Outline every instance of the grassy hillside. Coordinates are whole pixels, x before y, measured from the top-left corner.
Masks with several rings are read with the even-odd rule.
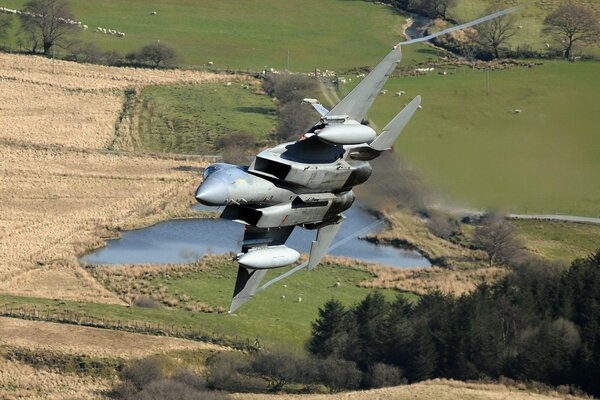
[[[423,108],[413,119],[396,147],[431,185],[466,206],[507,209],[515,212],[580,214],[594,216],[600,215],[600,137],[597,133],[600,119],[597,106],[600,99],[600,62],[571,63],[549,60],[545,65],[532,68],[517,67],[509,70],[493,71],[489,74],[489,95],[486,95],[486,71],[459,69],[455,74],[394,78],[387,84],[388,94],[379,96],[370,115],[380,129],[413,97],[418,94],[423,96]],[[407,91],[405,96],[397,97],[392,94],[401,90]],[[514,113],[514,109],[521,109],[523,113]]]
[[[329,0],[298,0],[290,1],[268,0],[204,0],[200,2],[192,0],[133,0],[125,2],[114,0],[96,1],[72,0],[72,7],[75,17],[91,28],[77,36],[82,40],[93,42],[106,49],[128,52],[158,40],[171,45],[183,56],[183,63],[197,66],[212,61],[215,67],[260,70],[267,66],[282,70],[287,66],[289,52],[289,69],[296,71],[308,71],[316,68],[335,70],[372,64],[385,55],[387,49],[401,39],[401,27],[406,20],[389,7],[361,1]],[[424,60],[433,53],[426,46],[414,46],[407,52],[407,59]],[[121,38],[94,32],[96,26],[122,31],[127,35]],[[20,8],[26,0],[1,0],[0,5],[13,8]],[[149,14],[156,10],[156,15]]]
[[[253,340],[258,337],[263,345],[281,344],[302,347],[310,335],[310,323],[316,319],[319,307],[329,299],[335,298],[350,306],[374,289],[359,288],[358,283],[373,276],[369,272],[336,264],[327,263],[312,271],[302,271],[280,283],[275,284],[257,295],[233,315],[186,311],[185,306],[189,304],[203,303],[209,306],[228,309],[238,266],[222,258],[210,262],[209,268],[182,274],[149,274],[133,278],[130,283],[136,287],[132,293],[147,288],[149,294],[164,293],[165,298],[187,298],[175,307],[155,308],[127,307],[120,305],[65,301],[0,295],[0,308],[35,308],[52,313],[78,313],[114,321],[134,321],[190,328],[211,335]],[[106,285],[113,290],[123,282],[110,273],[105,278],[111,282]],[[386,297],[392,298],[401,292],[393,290],[382,290]],[[283,271],[271,271],[266,278],[272,278]],[[127,286],[121,285],[121,295],[131,289]],[[405,294],[410,299],[415,295]],[[335,282],[340,282],[340,286],[335,286]]]
[[[277,112],[276,105],[270,97],[255,93],[260,87],[260,82],[252,82],[252,87],[248,87],[249,82],[234,82],[229,85],[223,83],[217,84],[169,86],[148,86],[141,91],[142,103],[140,122],[140,138],[145,150],[197,154],[215,154],[215,140],[220,136],[238,132],[252,133],[257,139],[257,144],[263,143],[275,128],[277,121]]]
[[[538,50],[544,50],[546,42],[552,45],[558,45],[551,36],[543,32],[543,21],[546,16],[564,3],[562,0],[538,0],[533,2],[513,1],[505,3],[510,5],[523,4],[527,5],[515,13],[516,25],[520,27],[514,37],[509,40],[510,45],[514,50],[519,46],[524,47],[529,46],[533,49]],[[490,0],[466,1],[459,1],[450,9],[449,14],[452,18],[462,22],[474,19],[486,13],[486,9],[491,5],[500,4],[496,1]],[[600,12],[600,3],[595,0],[577,0],[576,3],[585,5],[598,13]],[[599,54],[600,50],[597,47],[592,49],[588,48],[584,50],[587,53]]]

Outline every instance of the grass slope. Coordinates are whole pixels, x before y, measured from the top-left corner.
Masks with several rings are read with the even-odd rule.
[[[526,2],[514,1],[506,2],[504,6],[507,7],[512,5],[521,4],[526,5],[522,9],[515,12],[515,25],[521,28],[516,31],[515,36],[508,40],[508,45],[513,49],[520,47],[524,49],[529,48],[540,51],[546,51],[545,43],[548,43],[557,48],[559,43],[549,34],[542,31],[544,27],[543,22],[546,16],[559,7],[565,2],[561,0],[539,0],[534,2]],[[486,14],[486,9],[492,5],[503,7],[502,4],[494,0],[463,1],[456,2],[449,12],[450,16],[458,21],[465,22],[479,17]],[[584,5],[592,9],[597,13],[600,12],[600,3],[596,0],[576,0],[575,3]],[[577,45],[575,51],[587,54],[600,55],[600,50],[597,46],[591,48]]]
[[[258,145],[262,143],[275,128],[277,121],[277,110],[274,101],[266,95],[256,94],[254,90],[241,88],[248,82],[235,82],[230,85],[218,84],[167,86],[149,86],[144,88],[141,93],[143,103],[140,118],[140,138],[145,149],[150,151],[200,154],[215,153],[214,141],[220,136],[242,131],[256,135]],[[255,86],[261,83],[255,82]]]
[[[360,300],[373,290],[358,287],[358,283],[373,276],[369,272],[339,265],[325,264],[313,271],[302,271],[256,295],[251,301],[239,309],[234,315],[199,313],[187,311],[181,308],[161,308],[155,309],[83,302],[57,301],[46,299],[0,295],[0,308],[22,307],[29,308],[36,306],[38,310],[54,312],[77,312],[96,317],[117,320],[157,323],[197,329],[209,335],[215,333],[220,336],[247,338],[252,342],[257,337],[263,345],[284,345],[303,346],[310,335],[310,323],[316,319],[319,307],[329,299],[336,298],[348,306]],[[150,283],[157,286],[161,284],[167,286],[169,294],[184,293],[190,297],[190,301],[200,300],[212,306],[229,308],[237,268],[232,261],[220,261],[217,267],[209,271],[166,280],[154,280]],[[381,290],[390,299],[400,292],[392,290]],[[266,279],[270,279],[283,271],[276,271],[268,274]],[[335,282],[342,283],[338,288],[334,286]],[[413,299],[415,295],[405,295]],[[298,302],[300,296],[302,301]]]
[[[405,156],[430,184],[467,206],[507,209],[515,212],[576,214],[600,216],[600,137],[597,132],[600,121],[597,104],[600,100],[600,62],[567,63],[560,61],[548,61],[545,65],[533,68],[516,68],[490,72],[490,93],[486,96],[486,72],[462,68],[452,75],[431,74],[426,76],[394,78],[387,84],[388,94],[379,96],[370,116],[381,129],[414,95],[422,95],[423,110],[418,112],[397,144],[396,151]],[[406,90],[406,96],[396,97],[392,94],[401,90]],[[513,109],[522,109],[522,114],[513,113]]]
[[[137,50],[142,46],[159,40],[173,46],[183,57],[183,63],[198,66],[213,61],[215,67],[261,70],[266,66],[282,70],[287,66],[289,49],[289,69],[295,71],[308,71],[316,68],[335,70],[373,64],[385,55],[390,46],[401,40],[401,27],[406,20],[391,8],[362,1],[328,0],[297,0],[291,1],[269,0],[205,0],[201,2],[190,0],[133,0],[125,2],[114,0],[97,1],[73,0],[72,7],[75,18],[88,25],[91,29],[76,36],[83,41],[96,43],[103,49],[127,52]],[[407,51],[407,60],[424,60],[433,52],[424,46],[416,46]],[[93,32],[97,26],[126,32],[124,38]],[[0,4],[6,7],[21,8],[26,0],[3,0]],[[151,16],[150,11],[156,11],[157,15]]]
[[[526,248],[533,252],[551,260],[569,264],[575,259],[589,256],[600,248],[600,226],[587,224],[570,223],[546,221],[522,221],[516,220],[512,222],[518,227],[518,234],[525,244]]]

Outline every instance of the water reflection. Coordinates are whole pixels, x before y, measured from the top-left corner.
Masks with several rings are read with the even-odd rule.
[[[109,240],[107,246],[83,257],[82,262],[98,264],[142,264],[146,263],[159,264],[192,262],[207,254],[221,254],[239,251],[243,235],[243,225],[234,222],[218,219],[187,219],[167,221],[147,228],[122,233],[121,239]],[[349,257],[365,261],[401,267],[430,266],[429,262],[416,252],[402,250],[389,246],[377,245],[355,238],[331,251],[332,255]],[[334,243],[354,233],[376,220],[372,215],[356,205],[344,213],[347,217],[338,233]],[[312,231],[296,228],[286,244],[290,247],[302,252],[309,252],[310,242],[316,238],[316,231]],[[204,210],[211,209],[204,206],[195,207]],[[379,227],[373,231],[383,229]]]

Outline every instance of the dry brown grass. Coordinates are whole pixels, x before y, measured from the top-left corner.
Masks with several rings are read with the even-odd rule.
[[[196,157],[158,156],[101,150],[113,142],[116,123],[123,107],[124,89],[148,84],[199,83],[232,78],[203,72],[146,70],[85,65],[60,61],[53,67],[51,60],[39,57],[0,54],[0,205],[0,293],[89,301],[122,303],[119,299],[96,282],[77,262],[77,255],[103,244],[103,239],[115,235],[119,230],[150,224],[175,216],[188,216],[194,188],[198,181],[197,170],[208,163]]]
[[[422,295],[436,291],[446,294],[450,294],[458,296],[473,291],[477,285],[483,283],[489,283],[494,282],[506,275],[507,271],[501,268],[484,268],[460,270],[449,270],[445,268],[433,267],[429,268],[409,269],[400,269],[375,265],[371,265],[368,270],[376,276],[371,280],[361,282],[359,286],[367,288],[383,288],[396,289],[417,294]]]
[[[465,247],[440,238],[433,234],[428,228],[425,220],[409,212],[399,211],[394,213],[383,214],[390,223],[390,228],[369,238],[375,241],[382,243],[390,244],[401,247],[406,247],[418,250],[435,264],[441,261],[448,266],[458,268],[469,268],[485,266],[485,254],[479,251],[475,251]]]
[[[437,237],[429,230],[424,220],[409,212],[397,212],[385,215],[391,225],[388,229],[369,238],[375,242],[410,248],[417,249],[429,259],[434,266],[430,268],[400,269],[374,265],[369,265],[368,270],[375,275],[374,279],[362,282],[360,286],[368,288],[392,288],[422,295],[436,290],[446,294],[460,295],[472,291],[477,285],[485,282],[490,283],[499,279],[506,275],[507,271],[501,268],[487,268],[483,253]],[[444,267],[435,267],[440,264]]]
[[[105,398],[102,394],[111,390],[115,383],[110,379],[83,376],[38,370],[26,364],[0,359],[0,398],[5,400],[22,399],[40,400],[79,399],[83,400]]]
[[[64,353],[78,355],[83,354],[96,357],[109,358],[141,358],[155,354],[181,350],[208,350],[221,351],[227,349],[217,345],[182,339],[162,336],[155,336],[96,328],[10,318],[0,317],[0,345],[5,345],[13,347],[23,347],[32,349],[57,351]]]
[[[522,386],[507,386],[500,384],[472,383],[442,379],[436,379],[408,385],[364,391],[350,392],[328,395],[287,395],[283,396],[260,394],[234,394],[230,398],[249,400],[268,400],[282,398],[300,400],[369,400],[373,399],[384,400],[410,399],[415,400],[499,400],[519,400],[582,399],[584,398],[561,394],[556,391],[550,391],[543,393],[535,393]]]
[[[200,272],[205,272],[215,268],[214,262],[224,260],[227,256],[206,256],[196,262],[191,264],[147,265],[130,265],[88,266],[87,269],[96,280],[104,285],[104,287],[128,304],[133,304],[141,299],[149,299],[159,305],[163,304],[169,307],[177,307],[193,312],[216,313],[223,313],[227,311],[222,307],[214,307],[199,301],[192,301],[191,297],[182,291],[170,292],[164,284],[155,282],[181,278]]]

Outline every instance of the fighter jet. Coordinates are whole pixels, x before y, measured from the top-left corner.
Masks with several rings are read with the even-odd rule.
[[[352,189],[368,180],[373,170],[368,162],[391,148],[420,106],[421,97],[417,96],[387,124],[379,134],[365,123],[369,109],[402,58],[401,47],[408,44],[429,40],[437,36],[478,24],[514,11],[516,6],[431,35],[397,44],[351,92],[329,111],[314,99],[305,99],[321,116],[319,121],[296,141],[281,144],[260,152],[249,166],[240,166],[222,163],[214,164],[205,169],[202,182],[194,195],[198,202],[211,206],[225,206],[220,217],[244,224],[245,228],[241,251],[236,257],[239,267],[230,312],[234,311],[254,295],[268,269],[283,267],[295,263],[301,254],[286,246],[285,242],[296,226],[316,231],[316,239],[312,242],[306,267],[310,270],[317,266],[328,250],[344,219],[343,212],[352,206],[355,196]]]

